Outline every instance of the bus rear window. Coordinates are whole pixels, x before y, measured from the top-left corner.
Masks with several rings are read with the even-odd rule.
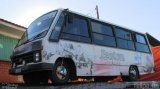
[[[136,43],[135,42],[136,49],[137,51],[149,53],[150,52],[149,47],[147,44],[146,40],[144,35],[136,34],[135,33]]]

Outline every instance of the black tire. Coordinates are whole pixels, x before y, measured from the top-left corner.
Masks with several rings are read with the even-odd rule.
[[[50,74],[51,78],[52,83],[60,84],[64,84],[68,82],[70,78],[70,68],[67,63],[61,61],[57,61],[59,62],[56,62],[52,71],[51,72],[51,76]]]
[[[37,84],[35,85],[40,84],[47,84],[48,82],[48,77],[46,76],[42,73],[28,73],[30,74],[25,74],[23,75],[23,79],[25,83],[26,84],[33,85]]]
[[[137,67],[135,66],[130,66],[129,71],[129,81],[137,81],[139,78],[139,72]]]

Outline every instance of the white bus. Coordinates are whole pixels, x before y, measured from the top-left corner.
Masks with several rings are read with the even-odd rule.
[[[23,75],[23,80],[24,78],[25,83],[47,83],[48,79],[52,80],[53,83],[65,83],[69,81],[74,80],[80,77],[89,78],[87,77],[94,78],[98,81],[98,80],[107,79],[112,77],[121,75],[123,80],[134,81],[138,80],[140,75],[154,72],[154,62],[151,49],[149,43],[145,34],[135,31],[113,24],[93,18],[73,12],[67,9],[58,9],[45,14],[41,16],[31,23],[31,24],[23,35],[21,39],[15,48],[11,57],[12,62],[12,66],[10,70],[10,74],[19,75]]]

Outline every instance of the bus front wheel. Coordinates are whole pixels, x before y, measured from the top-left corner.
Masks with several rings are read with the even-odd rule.
[[[53,69],[51,73],[51,79],[52,83],[54,83],[63,84],[68,82],[70,78],[70,69],[67,63],[66,63],[62,61],[57,61],[59,62],[56,62]]]

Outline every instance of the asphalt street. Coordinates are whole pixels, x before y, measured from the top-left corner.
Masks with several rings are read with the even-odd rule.
[[[0,89],[127,89],[125,88],[133,89],[131,88],[138,89],[160,89],[160,81],[141,81],[137,82],[120,82],[112,83],[102,82],[82,83],[71,83],[60,85],[55,84],[41,85],[33,85],[19,84],[15,84],[1,83],[0,85]]]

